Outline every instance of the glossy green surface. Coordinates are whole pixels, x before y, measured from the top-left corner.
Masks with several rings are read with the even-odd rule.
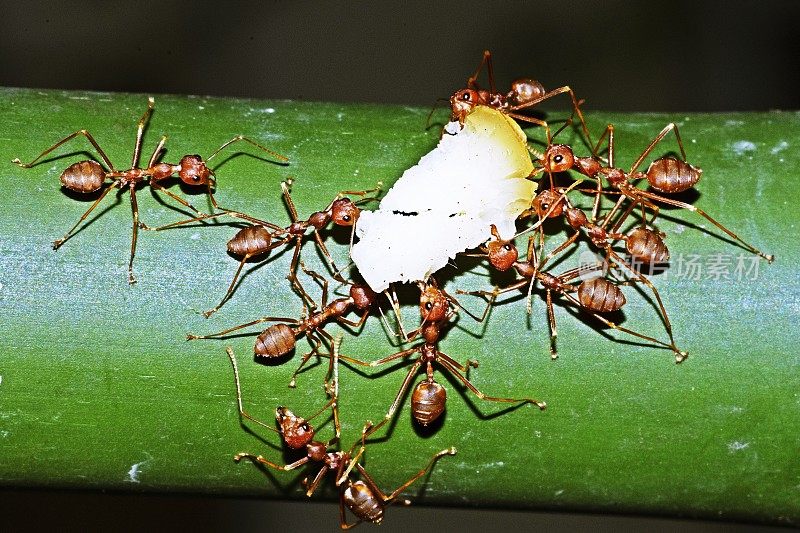
[[[544,413],[528,405],[498,417],[504,406],[481,401],[441,376],[450,396],[444,425],[430,435],[413,429],[406,400],[388,439],[368,446],[366,467],[381,486],[392,491],[440,449],[456,445],[459,455],[442,459],[427,480],[411,488],[411,497],[428,503],[648,513],[796,523],[800,514],[800,356],[798,348],[798,187],[800,114],[784,113],[671,116],[598,114],[586,109],[593,132],[612,120],[617,128],[617,164],[626,167],[669,120],[678,121],[690,160],[705,171],[692,202],[777,259],[771,266],[702,229],[711,225],[693,213],[664,209],[661,224],[674,261],[666,275],[653,276],[670,314],[678,344],[691,353],[685,364],[675,365],[669,351],[604,338],[588,319],[556,305],[560,359],[550,361],[544,301],[535,294],[533,315],[527,319],[522,300],[495,307],[482,338],[481,327],[463,317],[441,342],[441,349],[459,361],[474,357],[482,364],[470,377],[485,393],[500,396],[532,395],[549,403]],[[223,346],[231,344],[239,356],[247,409],[269,420],[277,404],[307,414],[323,401],[323,364],[301,375],[296,391],[285,387],[299,356],[279,366],[256,365],[250,357],[253,337],[185,343],[185,332],[207,333],[266,315],[300,316],[300,302],[284,280],[291,254],[279,254],[244,278],[234,298],[210,320],[198,314],[221,298],[237,264],[223,248],[235,230],[225,225],[140,234],[134,287],[126,283],[131,216],[127,193],[57,252],[49,249],[90,204],[60,191],[58,176],[87,146],[79,140],[57,154],[71,154],[24,171],[9,162],[15,156],[27,161],[58,139],[79,128],[89,129],[119,168],[130,162],[135,124],[147,105],[145,95],[47,92],[7,89],[0,91],[0,358],[0,481],[1,485],[242,494],[300,498],[300,473],[269,473],[232,461],[232,454],[246,450],[285,460],[274,434],[264,434],[265,442],[241,429],[236,413],[232,374]],[[293,198],[302,217],[321,207],[340,189],[365,189],[381,180],[388,185],[437,144],[437,129],[424,130],[427,110],[396,107],[159,96],[143,150],[146,158],[161,135],[170,135],[164,160],[174,162],[184,153],[208,154],[236,134],[248,135],[292,159],[285,167],[243,155],[216,162],[219,202],[285,225],[289,219],[280,197],[279,181],[294,176]],[[344,366],[341,370],[343,441],[353,442],[366,418],[379,419],[392,401],[406,372],[401,367],[369,379]],[[344,353],[369,360],[395,352],[375,317],[362,335],[345,338]],[[662,339],[666,336],[652,305],[629,288],[624,325]],[[142,220],[151,226],[181,218],[145,190],[138,194]],[[488,278],[471,275],[448,280],[447,289],[489,286]],[[327,239],[345,264],[347,232],[334,231]],[[699,254],[700,275],[685,272],[692,254]],[[714,279],[713,262],[727,265],[728,278]],[[318,255],[310,244],[302,257],[319,266]],[[198,207],[205,206],[203,195],[189,195]],[[319,430],[322,439],[331,433],[330,423]],[[739,276],[739,256],[745,269],[758,269]]]

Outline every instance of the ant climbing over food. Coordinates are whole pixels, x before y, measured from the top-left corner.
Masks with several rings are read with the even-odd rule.
[[[80,136],[84,136],[97,152],[105,166],[93,160],[86,160],[74,163],[61,173],[60,180],[65,188],[81,194],[91,194],[100,191],[99,195],[74,226],[60,239],[53,242],[53,249],[57,249],[75,234],[76,230],[112,189],[129,189],[133,218],[131,247],[128,272],[128,280],[131,285],[136,281],[133,275],[133,265],[139,228],[150,229],[140,221],[135,189],[141,185],[148,186],[154,191],[162,192],[183,206],[197,213],[197,209],[184,199],[163,187],[160,182],[176,174],[184,184],[191,186],[205,186],[214,209],[218,207],[211,190],[215,186],[214,173],[206,164],[225,148],[238,141],[244,141],[271,155],[283,163],[289,160],[285,157],[240,134],[224,143],[205,160],[200,155],[184,155],[178,164],[156,163],[163,151],[167,136],[162,136],[144,169],[139,166],[143,135],[154,109],[154,99],[150,96],[147,109],[138,122],[135,146],[130,169],[118,170],[91,134],[85,129],[76,131],[60,140],[44,151],[29,163],[23,163],[17,158],[11,161],[23,168],[30,168],[44,157],[63,145]]]
[[[512,82],[510,89],[507,93],[497,92],[495,85],[491,52],[485,49],[482,59],[473,75],[468,78],[466,88],[457,91],[450,97],[451,111],[451,120],[456,120],[463,125],[465,117],[478,105],[485,105],[496,109],[517,120],[524,121],[544,127],[548,127],[547,122],[518,112],[527,110],[555,96],[566,93],[570,96],[573,108],[573,113],[577,113],[587,140],[591,146],[591,138],[582,113],[580,107],[583,101],[578,100],[573,90],[568,86],[563,86],[547,92],[539,81],[527,78],[518,79]],[[478,85],[477,80],[485,65],[490,87],[487,91]]]
[[[507,287],[490,291],[458,291],[459,294],[467,294],[494,299],[501,294],[527,287],[529,298],[534,285],[538,282],[545,288],[547,310],[551,336],[550,350],[552,360],[557,358],[556,340],[557,332],[553,304],[552,293],[557,292],[570,302],[607,326],[628,334],[667,348],[675,354],[676,362],[680,363],[687,357],[687,353],[679,350],[672,339],[671,328],[667,328],[670,335],[670,343],[666,343],[617,324],[598,314],[618,311],[625,305],[626,299],[619,286],[602,277],[595,277],[588,279],[579,279],[591,273],[607,268],[608,263],[584,266],[569,270],[556,276],[542,270],[545,261],[555,254],[551,253],[544,261],[540,262],[535,249],[534,236],[530,237],[528,242],[527,261],[518,261],[518,251],[513,241],[501,239],[495,227],[491,229],[495,239],[489,241],[481,250],[494,268],[500,271],[506,271],[513,268],[521,278]],[[531,305],[529,299],[528,309],[530,313]]]
[[[162,230],[190,223],[229,216],[247,221],[252,224],[241,229],[227,242],[227,251],[233,255],[242,258],[225,294],[219,303],[213,308],[203,312],[204,317],[208,318],[222,307],[232,296],[245,263],[252,258],[264,257],[272,250],[291,243],[295,246],[287,278],[297,288],[296,272],[302,246],[305,238],[310,230],[335,279],[346,284],[319,232],[331,222],[338,226],[353,227],[360,213],[360,204],[375,200],[382,187],[380,182],[376,188],[360,191],[340,191],[324,209],[313,213],[305,220],[299,219],[290,191],[292,179],[281,183],[282,192],[291,218],[291,224],[285,228],[236,211],[224,209],[224,212],[207,215],[202,215],[152,229]],[[361,196],[360,200],[353,201],[347,196]],[[376,196],[369,196],[372,192]]]
[[[338,414],[338,374],[334,374],[333,385],[327,388],[330,400],[323,410],[331,406],[334,414],[335,437],[327,442],[314,441],[314,429],[302,418],[296,416],[287,409],[278,408],[276,419],[284,444],[293,449],[301,449],[305,447],[306,455],[291,463],[282,465],[269,460],[262,456],[244,452],[234,455],[234,461],[248,459],[259,465],[282,471],[292,471],[308,463],[315,463],[321,465],[313,479],[306,477],[303,481],[307,496],[312,496],[328,472],[335,473],[335,484],[338,488],[340,525],[341,529],[349,529],[362,521],[378,524],[382,522],[386,507],[395,504],[410,505],[410,501],[398,498],[400,494],[432,468],[438,459],[446,455],[456,455],[456,449],[452,447],[434,454],[426,466],[389,494],[384,493],[359,462],[365,451],[366,426],[361,436],[348,451],[332,450],[333,444],[339,441],[341,429]],[[240,415],[274,431],[275,429],[253,418],[243,410],[237,364],[232,349],[226,348],[228,355],[233,364],[237,390],[237,399]],[[334,369],[338,368],[338,362],[341,337],[333,343],[330,357],[334,364]],[[348,523],[344,509],[348,509],[358,520],[354,523]],[[350,475],[354,468],[362,478],[354,481]],[[361,445],[357,453],[353,453],[360,441]]]
[[[610,232],[616,232],[629,213],[639,205],[642,210],[642,224],[647,222],[646,208],[653,212],[651,224],[659,213],[659,203],[696,212],[752,253],[761,257],[771,263],[775,256],[765,254],[741,238],[702,210],[690,204],[638,188],[636,182],[645,178],[652,189],[664,193],[679,193],[692,187],[702,178],[702,170],[688,163],[677,125],[671,122],[653,139],[627,172],[614,166],[614,126],[609,124],[597,144],[596,152],[604,138],[608,137],[608,164],[604,165],[596,156],[577,157],[570,146],[563,144],[550,144],[541,162],[544,169],[550,173],[564,172],[571,169],[597,181],[597,192],[592,211],[592,222],[597,221],[600,199],[603,194],[617,194],[621,196],[599,225],[599,229],[606,230],[626,199],[632,202],[611,228]],[[642,163],[671,130],[675,134],[682,159],[669,156],[655,159],[644,172],[638,170]],[[602,178],[606,179],[614,190],[608,191],[602,189]]]
[[[446,401],[446,389],[435,380],[433,364],[437,363],[452,374],[480,399],[487,401],[522,404],[531,403],[543,410],[547,407],[544,402],[530,398],[507,398],[488,396],[475,387],[466,376],[470,367],[477,368],[479,362],[468,359],[463,366],[446,354],[437,350],[442,328],[448,324],[455,313],[451,297],[438,287],[432,279],[427,283],[420,283],[421,294],[419,304],[419,308],[422,320],[419,328],[411,333],[407,338],[413,338],[418,335],[422,335],[423,341],[417,345],[375,361],[368,362],[341,355],[340,359],[349,363],[367,367],[375,367],[406,358],[414,354],[420,355],[410,368],[395,398],[383,420],[374,425],[370,423],[365,436],[371,435],[392,419],[414,377],[420,368],[425,364],[426,377],[416,385],[412,394],[412,414],[415,420],[423,426],[430,425],[444,413]],[[491,299],[481,320],[484,320],[493,301]]]
[[[318,353],[322,342],[333,343],[333,337],[323,329],[324,325],[331,321],[359,330],[365,322],[373,305],[377,299],[377,295],[365,284],[349,283],[349,296],[328,302],[328,282],[323,276],[312,270],[307,269],[301,260],[300,267],[305,273],[319,283],[322,289],[321,307],[318,311],[315,302],[298,281],[296,285],[303,300],[303,315],[300,319],[268,316],[208,335],[187,334],[187,340],[219,338],[241,329],[265,322],[277,322],[264,330],[258,335],[254,347],[255,357],[270,359],[281,357],[295,348],[297,339],[305,335],[312,347],[311,351],[303,356],[301,363],[292,376],[289,386],[294,387],[298,373],[313,355]],[[363,312],[357,321],[347,320],[344,316],[354,309]],[[329,376],[333,369],[332,365],[329,369]]]

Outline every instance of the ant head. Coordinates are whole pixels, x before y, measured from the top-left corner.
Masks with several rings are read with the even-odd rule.
[[[540,218],[548,217],[551,218],[557,217],[561,215],[563,211],[566,199],[562,197],[553,189],[545,189],[536,195],[532,203],[532,205],[535,211]],[[557,203],[555,207],[552,206]]]
[[[512,82],[510,94],[511,94],[516,104],[521,105],[535,100],[543,96],[546,92],[542,84],[535,80],[531,79],[519,79]]]
[[[444,320],[447,316],[449,308],[449,301],[446,295],[433,283],[427,283],[422,288],[422,293],[420,297],[420,312],[424,321],[428,323],[436,323]]]
[[[367,285],[355,284],[350,287],[350,296],[353,300],[354,304],[358,309],[363,310],[370,308],[377,298],[376,293]]]
[[[548,147],[544,159],[544,167],[549,172],[564,172],[570,169],[574,164],[575,160],[573,151],[568,145],[560,144],[555,144]]]
[[[333,202],[331,207],[332,219],[335,224],[342,226],[353,226],[361,210],[348,198],[340,198]]]
[[[462,89],[453,94],[450,100],[452,111],[452,119],[458,119],[463,125],[463,122],[466,117],[474,108],[479,103],[480,97],[478,91],[471,89]]]
[[[204,185],[210,183],[214,183],[211,170],[207,167],[205,161],[198,155],[186,155],[181,159],[180,164],[179,176],[182,181],[189,185]]]
[[[486,245],[488,253],[489,260],[493,267],[501,271],[505,271],[512,267],[518,258],[518,251],[513,242],[501,239],[497,228],[493,223],[491,230],[494,239],[489,241]]]
[[[314,429],[305,419],[296,416],[288,409],[284,407],[278,407],[276,410],[276,420],[278,424],[280,433],[288,447],[295,449],[299,449],[305,446],[311,442],[314,436]]]

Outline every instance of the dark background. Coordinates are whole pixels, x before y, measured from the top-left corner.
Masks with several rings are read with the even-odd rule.
[[[0,85],[8,86],[362,102],[378,102],[430,106],[463,85],[487,47],[494,53],[498,85],[504,89],[516,77],[534,77],[551,89],[569,83],[587,103],[585,109],[656,111],[698,111],[800,109],[800,1],[725,2],[681,1],[670,2],[580,1],[494,3],[464,0],[455,3],[413,2],[260,2],[249,5],[151,1],[62,3],[0,1]],[[3,524],[14,524],[17,529],[120,530],[162,529],[177,526],[200,531],[282,529],[332,531],[336,529],[335,505],[163,497],[17,491],[1,491],[0,504]],[[477,530],[611,531],[621,530],[755,531],[755,527],[607,517],[430,509],[393,509],[381,531],[400,531],[427,526],[461,531],[467,523]],[[566,100],[550,105],[566,108]]]
[[[428,106],[462,86],[487,47],[495,54],[498,85],[504,88],[516,77],[534,77],[551,89],[569,83],[587,103],[587,109],[655,111],[696,111],[800,109],[800,2],[768,0],[753,2],[687,0],[648,2],[613,0],[498,2],[467,0],[456,2],[256,2],[249,4],[142,1],[130,2],[93,1],[64,3],[0,1],[0,84],[10,86],[365,102],[382,102]]]

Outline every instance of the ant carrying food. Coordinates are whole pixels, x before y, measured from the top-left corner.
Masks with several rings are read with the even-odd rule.
[[[244,141],[271,155],[283,163],[289,160],[285,157],[240,134],[224,143],[205,160],[200,155],[184,155],[178,164],[157,162],[166,142],[166,136],[162,136],[144,169],[139,166],[143,135],[154,108],[154,99],[150,96],[147,109],[137,124],[137,131],[131,167],[125,170],[117,169],[91,134],[85,129],[79,130],[61,139],[28,163],[23,163],[17,158],[11,161],[23,168],[30,168],[47,155],[68,142],[80,136],[84,136],[97,152],[105,166],[93,160],[85,160],[72,164],[63,171],[60,177],[61,183],[66,189],[82,194],[101,193],[73,227],[60,239],[53,242],[53,249],[57,249],[75,234],[76,229],[80,226],[111,190],[128,188],[133,216],[131,246],[127,281],[132,285],[136,280],[132,273],[139,228],[148,229],[146,225],[139,222],[139,211],[136,196],[136,188],[142,185],[151,187],[154,191],[162,192],[184,207],[199,213],[189,202],[164,187],[159,183],[176,174],[185,185],[205,187],[213,206],[218,207],[211,190],[215,186],[214,173],[206,164],[225,148],[238,141]]]
[[[305,448],[306,455],[291,463],[281,465],[262,456],[243,452],[235,455],[234,460],[238,462],[244,459],[248,459],[259,465],[282,471],[291,471],[309,463],[319,464],[320,468],[311,480],[307,477],[302,481],[308,497],[312,496],[328,472],[334,473],[339,495],[339,516],[341,529],[349,529],[362,522],[381,524],[387,507],[394,504],[410,505],[410,500],[398,499],[400,494],[432,468],[438,459],[446,455],[456,455],[456,448],[449,448],[434,454],[426,466],[389,494],[383,492],[361,464],[360,460],[366,449],[365,444],[366,426],[361,436],[348,451],[332,450],[333,445],[339,441],[341,431],[338,413],[338,362],[341,338],[333,342],[330,357],[334,366],[333,384],[327,388],[330,400],[323,410],[332,407],[335,430],[335,435],[331,440],[324,442],[314,440],[314,430],[305,419],[296,416],[287,409],[278,408],[276,419],[284,444],[296,450]],[[233,365],[237,391],[237,399],[240,415],[274,431],[277,431],[243,411],[236,359],[231,348],[226,348],[228,355]],[[358,520],[354,523],[348,523],[345,508],[349,510]],[[362,479],[353,480],[351,475],[354,468]],[[360,441],[361,445],[357,452],[353,453]]]
[[[555,96],[566,93],[570,95],[574,112],[577,113],[587,140],[591,143],[590,135],[580,108],[582,101],[578,100],[573,90],[568,86],[563,86],[547,92],[539,81],[527,78],[518,79],[512,82],[510,89],[507,93],[498,92],[495,86],[492,59],[490,51],[485,49],[482,59],[473,75],[468,78],[466,88],[457,91],[450,97],[451,111],[451,120],[457,120],[462,126],[466,117],[477,105],[484,105],[494,108],[515,119],[548,128],[547,122],[521,113]],[[489,83],[489,90],[481,89],[476,81],[485,65]]]

